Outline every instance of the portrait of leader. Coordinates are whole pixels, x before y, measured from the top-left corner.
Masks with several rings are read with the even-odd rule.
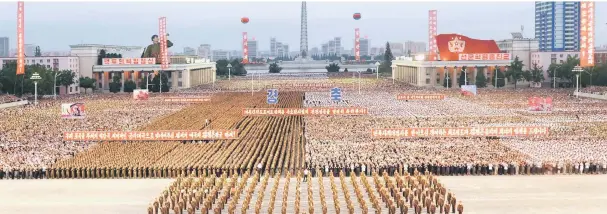
[[[154,34],[151,38],[151,39],[153,43],[149,45],[148,46],[144,51],[142,58],[155,58],[157,64],[160,64],[161,60],[160,53],[161,52],[159,36]],[[168,39],[169,34],[167,34],[167,40],[166,45],[167,43],[167,48],[173,47],[173,43]]]

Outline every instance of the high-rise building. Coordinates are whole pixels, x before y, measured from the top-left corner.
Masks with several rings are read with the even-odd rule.
[[[284,54],[283,56],[289,56],[290,54],[289,49],[289,45],[287,44],[283,44],[282,46]]]
[[[336,37],[334,38],[335,46],[335,54],[339,56],[340,54],[341,56],[342,50],[341,37]]]
[[[270,55],[271,57],[275,57],[277,56],[276,51],[276,38],[270,38]]]
[[[538,39],[540,45],[539,47],[540,51],[546,52],[567,51],[579,51],[580,29],[580,2],[571,2],[567,1],[559,2],[549,2],[539,1],[535,3],[535,38]]]
[[[0,57],[9,57],[10,54],[9,49],[9,38],[7,37],[0,37]]]
[[[370,55],[369,51],[370,43],[369,39],[364,38],[360,38],[359,41],[360,52],[360,56],[370,56]]]
[[[31,55],[31,57],[35,56],[35,52],[36,46],[35,44],[24,44],[24,48],[25,56],[30,57]]]
[[[375,47],[371,47],[373,48],[370,48],[370,55],[373,56],[378,55],[379,52],[379,48]]]
[[[390,48],[393,56],[397,57],[398,56],[403,56],[404,54],[404,47],[403,43],[390,42]]]
[[[197,55],[196,53],[196,49],[189,47],[184,47],[183,54],[184,55],[189,56],[193,56]]]
[[[342,53],[343,48],[341,44],[341,37],[335,37],[334,39],[329,41],[326,43],[321,45],[322,51],[322,53],[320,54],[327,55],[341,55]]]
[[[311,55],[316,55],[320,54],[320,52],[318,47],[313,47],[310,51]]]
[[[258,41],[253,40],[251,41],[247,41],[248,47],[248,55],[249,59],[253,58],[257,58],[258,56]]]
[[[199,57],[208,59],[212,58],[211,45],[209,44],[201,44],[198,48],[198,55]]]
[[[321,46],[321,53],[319,54],[324,55],[328,55],[329,53],[329,44],[327,43],[323,44]]]
[[[404,44],[404,54],[407,55],[410,53],[413,54],[426,52],[426,43],[424,42],[406,41]]]
[[[212,53],[212,61],[225,60],[227,60],[231,59],[231,51],[225,50],[213,50]]]

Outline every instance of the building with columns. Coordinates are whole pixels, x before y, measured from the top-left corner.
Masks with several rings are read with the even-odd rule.
[[[502,53],[494,40],[479,40],[456,34],[440,34],[435,37],[438,48],[438,60],[432,61],[425,59],[431,59],[429,55],[420,54],[414,57],[400,57],[392,62],[392,72],[394,80],[404,82],[416,86],[420,86],[433,87],[438,86],[443,87],[444,82],[448,76],[450,81],[453,88],[459,88],[458,79],[462,72],[462,68],[466,67],[464,75],[468,75],[468,85],[475,84],[478,72],[483,72],[488,79],[491,79],[496,72],[492,72],[497,68],[503,73],[512,61],[512,54],[508,53]]]
[[[215,62],[211,62],[207,59],[199,59],[175,56],[171,56],[171,63],[167,69],[161,70],[161,64],[127,64],[123,63],[119,64],[94,65],[92,69],[93,78],[97,80],[97,88],[109,91],[109,84],[116,75],[121,77],[122,88],[124,88],[124,81],[131,80],[135,82],[138,88],[146,75],[150,75],[159,72],[166,74],[168,78],[168,83],[163,83],[169,85],[171,91],[175,91],[205,84],[210,84],[216,81],[216,69]]]

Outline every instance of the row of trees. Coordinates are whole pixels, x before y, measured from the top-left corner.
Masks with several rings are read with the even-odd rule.
[[[67,90],[70,85],[77,83],[76,74],[70,70],[66,70],[56,71],[45,67],[41,65],[25,65],[25,75],[16,75],[16,69],[17,65],[16,62],[7,62],[0,71],[0,91],[3,93],[9,93],[17,96],[21,96],[25,94],[34,94],[34,81],[30,79],[34,73],[38,73],[42,79],[38,80],[38,94],[43,95],[52,95],[55,78],[56,75],[56,86],[64,86]]]
[[[122,58],[122,56],[121,54],[113,53],[107,53],[105,49],[101,49],[99,52],[98,56],[97,65],[102,65],[103,59],[104,58]]]
[[[239,76],[243,76],[247,74],[247,72],[245,68],[244,69],[244,64],[242,63],[242,59],[235,59],[231,61],[225,60],[221,59],[223,60],[220,60],[216,61],[216,65],[217,75],[222,76],[228,76],[229,74]],[[230,71],[227,66],[229,64],[232,66]]]

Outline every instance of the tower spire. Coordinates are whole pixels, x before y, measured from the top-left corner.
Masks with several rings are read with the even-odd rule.
[[[302,2],[301,11],[301,20],[300,41],[300,54],[301,58],[307,58],[308,54],[308,45],[307,24],[307,13],[306,2],[304,1]]]

